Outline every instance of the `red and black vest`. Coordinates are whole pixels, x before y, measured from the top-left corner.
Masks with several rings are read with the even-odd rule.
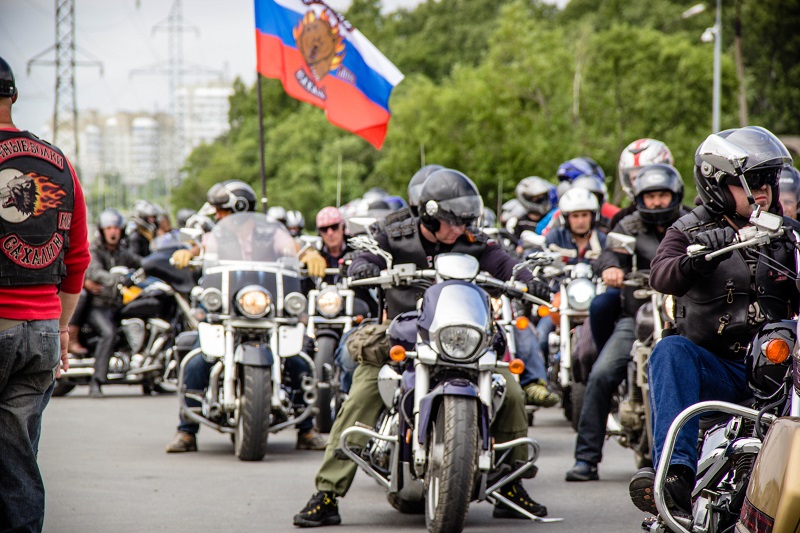
[[[64,256],[69,244],[68,235],[72,219],[74,202],[74,183],[67,159],[59,149],[39,139],[28,132],[0,131],[0,286],[58,284],[66,274]]]

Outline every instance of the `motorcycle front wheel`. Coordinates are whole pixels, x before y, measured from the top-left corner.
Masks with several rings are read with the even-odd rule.
[[[436,414],[429,436],[427,446],[428,463],[425,478],[426,524],[429,532],[462,531],[466,520],[469,504],[472,498],[475,467],[477,461],[478,423],[477,402],[472,398],[453,396],[444,396]]]
[[[318,410],[316,417],[316,425],[320,433],[329,433],[332,427],[335,418],[337,406],[335,400],[340,386],[335,379],[335,370],[334,355],[338,342],[336,338],[328,336],[317,337],[317,351],[315,359],[316,370],[321,386],[317,386],[317,398],[316,403]]]
[[[265,455],[268,442],[272,387],[271,374],[271,367],[243,366],[239,366],[239,403],[237,421],[234,436],[235,455],[242,461],[260,461]]]

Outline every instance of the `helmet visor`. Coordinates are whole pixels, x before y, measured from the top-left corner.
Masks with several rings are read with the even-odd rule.
[[[456,198],[450,199],[438,203],[438,210],[435,217],[445,221],[452,225],[459,226],[472,224],[483,212],[483,204],[481,196],[464,196]]]
[[[758,168],[760,169],[749,170],[744,173],[745,180],[748,186],[752,190],[758,190],[764,186],[775,187],[779,182],[782,168]],[[732,186],[741,187],[741,182],[734,176],[728,176],[726,182]]]

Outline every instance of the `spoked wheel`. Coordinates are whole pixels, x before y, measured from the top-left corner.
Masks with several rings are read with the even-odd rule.
[[[467,517],[468,507],[472,497],[477,450],[478,422],[477,403],[471,398],[452,396],[444,396],[437,412],[429,435],[427,455],[428,462],[425,477],[425,498],[426,524],[429,532],[462,531]]]
[[[260,461],[265,455],[268,441],[272,383],[271,378],[271,367],[240,366],[239,394],[238,403],[237,422],[234,438],[235,454],[241,461]]]

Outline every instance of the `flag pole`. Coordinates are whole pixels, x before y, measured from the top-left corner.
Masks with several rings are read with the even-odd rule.
[[[340,153],[338,158],[337,179],[337,205],[336,203],[337,208],[341,206],[341,193],[342,171],[342,156]]]
[[[261,200],[263,212],[266,214],[268,206],[267,201],[266,180],[265,157],[265,145],[264,138],[263,115],[262,90],[262,76],[257,71],[257,96],[258,112],[260,155],[260,167],[261,189],[262,196]]]
[[[497,219],[499,222],[502,208],[503,196],[503,177],[501,176],[498,181],[497,205],[497,209],[496,213]]]

